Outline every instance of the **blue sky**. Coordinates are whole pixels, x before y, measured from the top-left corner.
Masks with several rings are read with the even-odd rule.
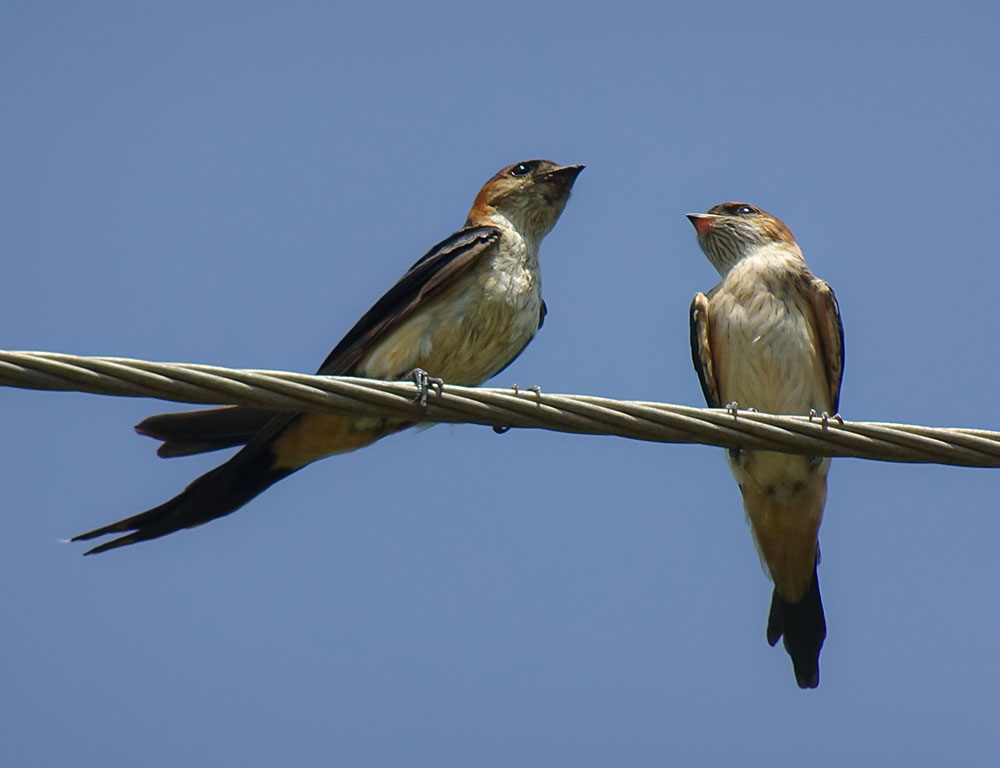
[[[0,176],[0,347],[312,371],[360,314],[427,248],[460,226],[477,188],[502,165],[537,156],[587,165],[561,221],[542,247],[546,327],[516,363],[492,383],[701,405],[688,348],[687,305],[717,280],[683,215],[733,198],[764,207],[790,224],[813,270],[836,288],[848,336],[842,412],[849,418],[1000,429],[996,406],[1000,100],[996,5],[937,8],[912,4],[627,4],[587,11],[578,4],[187,4],[6,2],[0,14],[2,172]],[[787,656],[763,641],[770,592],[720,449],[463,426],[403,434],[299,472],[232,516],[198,529],[92,559],[59,539],[158,504],[217,462],[217,456],[163,461],[131,425],[169,403],[3,389],[0,680],[0,762],[6,765],[663,765],[993,764],[1000,746],[995,689],[1000,685],[997,472],[835,460],[823,531],[820,577],[829,628],[818,691],[798,691]]]

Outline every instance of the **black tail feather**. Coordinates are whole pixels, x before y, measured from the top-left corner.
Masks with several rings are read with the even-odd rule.
[[[158,506],[136,515],[73,537],[71,541],[89,540],[108,534],[132,531],[132,533],[95,547],[84,554],[89,555],[166,535],[184,528],[191,528],[234,512],[273,484],[295,471],[291,469],[273,469],[274,455],[265,447],[251,456],[241,453],[228,462],[197,478],[175,497]]]
[[[799,602],[792,603],[785,600],[775,588],[773,592],[766,633],[767,641],[773,647],[783,635],[785,648],[792,660],[797,683],[800,688],[816,688],[819,683],[819,656],[826,634],[826,626],[816,570],[814,566],[812,581],[806,594]]]
[[[220,408],[154,415],[145,419],[134,427],[138,433],[164,441],[157,451],[161,457],[184,456],[242,445],[250,441],[276,415],[276,411],[238,406],[228,406]]]

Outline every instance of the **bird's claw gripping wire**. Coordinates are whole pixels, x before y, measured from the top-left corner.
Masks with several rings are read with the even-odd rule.
[[[418,389],[418,393],[413,402],[418,403],[422,407],[426,406],[429,393],[432,389],[436,388],[438,396],[442,395],[444,382],[441,378],[431,376],[428,372],[420,368],[415,368],[407,374],[407,378],[411,379]]]
[[[737,418],[739,407],[739,403],[735,400],[725,405],[725,410],[733,416],[735,421]],[[758,409],[754,407],[746,407],[742,409],[745,413],[758,413]]]
[[[843,425],[844,421],[843,417],[839,413],[836,413],[831,416],[828,412],[824,411],[820,413],[811,408],[808,415],[811,422],[814,418],[819,418],[824,429],[829,426],[829,421],[832,419]]]
[[[540,400],[542,392],[542,388],[538,385],[533,385],[526,388],[528,391],[532,392],[536,395],[536,399],[540,404]],[[519,384],[516,383],[511,386],[515,394],[520,394],[521,388]]]
[[[535,393],[539,405],[542,391],[541,387],[537,385],[534,385],[527,388],[527,390]],[[510,430],[511,426],[502,426],[496,425],[491,428],[497,434],[504,434]],[[521,390],[519,383],[514,383],[511,387],[515,395],[519,394]]]

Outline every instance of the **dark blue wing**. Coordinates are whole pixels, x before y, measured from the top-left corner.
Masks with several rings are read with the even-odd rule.
[[[399,325],[431,287],[446,284],[466,267],[476,262],[495,245],[501,235],[500,230],[489,225],[463,228],[435,246],[409,269],[356,323],[331,352],[318,370],[319,375],[351,375],[366,352],[385,334]]]

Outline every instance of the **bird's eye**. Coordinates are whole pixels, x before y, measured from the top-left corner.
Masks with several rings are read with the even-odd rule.
[[[756,209],[750,206],[746,205],[741,205],[736,208],[735,213],[738,215],[752,215],[758,213]]]
[[[537,167],[538,163],[533,161],[519,163],[510,170],[510,175],[514,177],[523,177],[528,175]]]

